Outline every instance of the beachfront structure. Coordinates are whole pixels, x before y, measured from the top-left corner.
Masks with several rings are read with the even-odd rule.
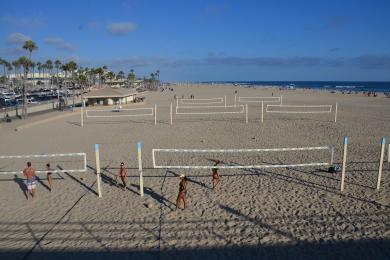
[[[134,102],[136,94],[137,94],[135,90],[133,89],[117,88],[108,87],[101,89],[92,91],[85,96],[84,98],[86,102],[90,105],[108,105],[123,104],[127,104],[133,102]]]
[[[57,77],[57,73],[51,73],[53,74],[47,73],[40,73],[37,72],[33,73],[28,73],[27,76],[27,80],[33,80],[37,81],[40,80],[42,81]],[[7,77],[12,80],[13,79],[21,79],[25,76],[24,75],[23,73],[15,73],[17,74],[11,73],[13,74],[8,74]],[[65,73],[63,72],[59,72],[58,75],[59,78],[65,78]],[[67,77],[70,77],[70,73],[68,73]]]

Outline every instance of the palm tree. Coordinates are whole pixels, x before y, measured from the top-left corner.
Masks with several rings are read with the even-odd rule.
[[[36,63],[32,62],[31,63],[32,73],[33,83],[35,86],[35,71]]]
[[[57,78],[56,83],[59,84],[59,69],[61,65],[61,61],[60,60],[56,60],[54,63],[56,70],[56,76]]]
[[[133,84],[134,80],[135,82],[136,76],[134,72],[134,69],[131,69],[129,75],[128,73],[128,78],[127,76],[128,80],[130,80]]]
[[[49,78],[50,88],[52,88],[52,74],[53,64],[51,60],[47,60],[45,64],[45,65],[48,70],[49,74]]]
[[[125,77],[124,72],[123,71],[119,71],[117,75],[117,78],[120,79],[126,78]]]
[[[72,82],[75,82],[74,73],[77,69],[77,64],[75,63],[77,62],[71,61],[66,64],[67,69],[71,72],[71,73]],[[75,103],[75,97],[74,88],[73,86],[72,94],[73,104],[72,109],[74,109]]]
[[[38,70],[39,76],[39,78],[41,78],[42,64],[41,62],[37,62],[36,65]]]
[[[18,60],[16,60],[12,62],[12,64],[14,67],[14,78],[16,82],[16,78],[17,72],[20,68],[20,64]]]
[[[68,66],[67,64],[63,64],[61,67],[62,71],[63,70],[65,74],[64,76],[66,81],[67,77],[67,72],[69,71]]]
[[[19,64],[23,67],[24,74],[23,83],[22,97],[23,96],[22,102],[23,104],[23,109],[22,113],[24,120],[27,116],[27,109],[26,90],[26,86],[25,82],[32,62],[27,58],[24,56],[18,59]]]
[[[103,68],[99,67],[100,68],[95,69],[95,74],[98,74],[99,80],[99,86],[101,86],[103,76],[104,72]]]
[[[45,63],[44,62],[41,66],[43,76],[41,77],[44,79],[46,79],[46,74],[45,76],[46,69],[47,67]]]
[[[6,67],[7,65],[8,74],[7,72],[8,77],[8,81],[10,79],[10,75],[9,75],[13,68],[11,64],[12,63],[7,62]]]
[[[3,65],[4,67],[4,77],[5,75],[5,59],[4,61],[1,57],[0,60],[0,65]]]
[[[29,54],[29,59],[31,62],[31,55],[33,51],[38,49],[37,45],[36,44],[36,43],[31,40],[29,40],[25,42],[23,46],[24,49],[28,50]]]
[[[77,66],[76,62],[72,61],[71,61],[66,64],[68,69],[68,71],[72,72],[71,73],[71,76],[73,79],[74,73],[77,69],[78,66]]]

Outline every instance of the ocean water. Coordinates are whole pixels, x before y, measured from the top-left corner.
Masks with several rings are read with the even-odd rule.
[[[204,83],[227,83],[251,86],[259,87],[266,86],[281,87],[285,88],[286,87],[293,86],[296,88],[302,88],[315,89],[326,90],[345,91],[372,92],[379,92],[390,93],[390,82],[357,82],[353,81],[349,82],[345,81],[221,81],[217,82],[201,82]]]

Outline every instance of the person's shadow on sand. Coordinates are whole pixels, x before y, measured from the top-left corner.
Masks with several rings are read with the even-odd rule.
[[[23,193],[26,199],[28,199],[27,187],[23,179],[18,177],[16,173],[14,176],[14,180],[19,186],[19,187]]]
[[[148,187],[144,187],[144,192],[159,203],[162,204],[167,207],[171,209],[173,209],[169,206],[171,205],[175,206],[175,204],[169,200],[167,199],[163,196],[153,191],[154,190]]]

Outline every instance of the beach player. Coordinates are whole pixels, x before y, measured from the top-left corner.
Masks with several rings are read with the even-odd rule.
[[[213,168],[212,171],[212,181],[213,189],[219,184],[221,176],[220,175],[218,171],[218,168]],[[216,159],[214,167],[215,166],[217,166],[220,162],[221,161],[217,160]]]
[[[186,176],[182,174],[183,175],[180,175],[179,191],[176,202],[176,209],[179,208],[180,208],[180,202],[183,201],[184,205],[184,209],[187,208],[186,194],[187,192],[187,180]]]
[[[121,162],[120,165],[120,170],[118,175],[117,178],[120,177],[121,180],[123,185],[123,190],[125,191],[127,186],[126,181],[127,174],[127,170],[124,165],[124,162]]]
[[[47,179],[49,184],[50,192],[52,191],[52,173],[50,167],[50,163],[47,163],[46,165],[47,175]]]
[[[32,162],[27,162],[27,169],[26,167],[23,171],[23,173],[26,178],[26,182],[27,188],[32,198],[36,197],[35,196],[36,190],[36,177],[35,170],[32,168],[31,163]],[[28,195],[27,198],[28,200]]]

